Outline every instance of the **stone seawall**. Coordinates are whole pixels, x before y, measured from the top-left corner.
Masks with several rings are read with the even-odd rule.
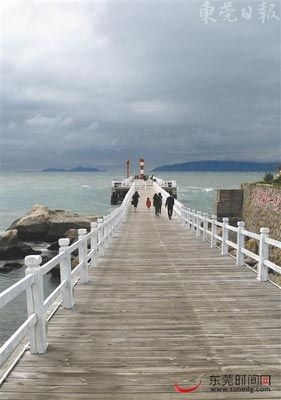
[[[220,221],[224,217],[229,217],[230,221],[230,224],[236,226],[238,221],[241,220],[243,205],[243,189],[221,189],[217,190],[216,207],[215,213]]]
[[[245,223],[248,230],[259,233],[261,227],[266,227],[270,229],[270,237],[277,240],[281,241],[281,188],[275,188],[269,185],[253,184],[242,184],[243,194],[243,200],[242,219]]]
[[[228,189],[218,190],[217,196],[216,207],[215,211],[220,219],[223,217],[230,217],[230,223],[236,226],[238,221],[244,221],[247,230],[256,233],[260,234],[260,228],[265,227],[269,228],[270,232],[269,237],[276,240],[281,241],[281,188],[272,187],[271,185],[255,184],[250,184],[246,183],[241,185],[241,190],[230,190]],[[270,256],[270,260],[281,267],[281,250],[270,246],[269,250]],[[256,247],[255,253],[258,253],[258,243],[251,239],[249,245]],[[236,242],[236,235],[231,239]]]
[[[246,183],[241,185],[241,189],[226,189],[218,190],[215,209],[215,213],[220,220],[223,217],[230,217],[230,218],[235,226],[238,220],[245,221],[246,229],[259,234],[261,227],[268,227],[270,230],[270,237],[277,240],[281,241],[281,188],[272,187],[271,185],[253,184]]]

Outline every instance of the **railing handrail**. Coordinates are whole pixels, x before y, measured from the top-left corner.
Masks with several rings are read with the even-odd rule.
[[[185,226],[198,236],[201,236],[201,231],[203,241],[207,241],[210,236],[211,247],[217,247],[216,241],[219,240],[221,243],[221,255],[227,255],[230,246],[236,250],[236,262],[237,266],[241,266],[245,265],[245,255],[257,261],[258,261],[257,278],[259,282],[268,281],[268,268],[269,268],[280,274],[281,272],[281,266],[278,265],[269,260],[269,245],[281,249],[281,242],[274,239],[269,238],[269,228],[261,228],[259,234],[249,231],[245,229],[245,223],[242,221],[238,222],[237,227],[235,227],[229,224],[229,218],[223,218],[223,222],[219,222],[214,214],[210,219],[207,213],[203,213],[186,207],[179,201],[175,199],[174,210],[176,215]],[[254,253],[245,248],[245,237],[249,237],[259,242],[259,254]],[[154,189],[162,194],[164,201],[170,194],[167,192],[157,183],[159,179],[157,177],[155,182],[153,182]],[[229,240],[229,230],[237,234],[237,244]],[[221,227],[222,231],[221,237],[217,232],[217,227]],[[209,229],[209,224],[211,224],[211,229]]]
[[[90,233],[85,229],[78,229],[79,238],[71,246],[69,239],[64,238],[59,240],[60,253],[44,264],[40,265],[42,260],[41,256],[26,256],[25,263],[27,267],[25,272],[26,276],[5,290],[0,295],[0,309],[4,308],[9,303],[22,293],[26,292],[27,296],[27,301],[28,315],[26,319],[18,329],[8,339],[0,348],[0,367],[5,363],[22,340],[28,333],[30,342],[30,349],[33,354],[42,353],[46,351],[47,344],[46,339],[46,317],[49,310],[57,299],[61,297],[64,308],[72,308],[74,304],[73,297],[73,288],[79,278],[82,284],[89,282],[88,271],[89,266],[94,266],[99,255],[103,254],[104,250],[113,236],[113,234],[125,218],[135,187],[134,182],[126,195],[121,205],[109,214],[92,223]],[[54,268],[59,266],[60,270],[61,282],[51,293],[44,301],[43,288],[43,277]],[[79,264],[71,271],[71,254],[78,249],[79,258]],[[90,252],[88,252],[88,242],[91,242]]]

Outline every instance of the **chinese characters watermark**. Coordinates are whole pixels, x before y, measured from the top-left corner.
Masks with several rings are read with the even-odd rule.
[[[227,374],[225,375],[213,375],[209,376],[209,385],[211,389],[211,392],[247,392],[251,393],[258,392],[271,392],[271,375],[247,374]]]
[[[239,8],[238,7],[234,8],[232,1],[226,1],[220,4],[215,6],[211,1],[207,0],[201,5],[200,11],[200,20],[205,24],[209,24],[219,22],[235,23],[239,20],[250,20],[254,17],[257,17],[261,24],[265,24],[271,21],[276,21],[280,22],[280,17],[276,8],[276,4],[268,1],[263,1],[257,4],[255,8],[250,5],[245,5]]]
[[[261,392],[271,392],[271,375],[267,374],[231,374],[227,373],[229,374],[215,375],[216,374],[209,375],[209,382],[200,379],[196,384],[184,386],[177,384],[179,383],[174,384],[174,390],[179,393],[184,395],[189,394],[198,390],[202,389],[203,385],[206,385],[205,389],[209,387],[209,391],[213,393],[221,393],[246,392],[250,393]]]

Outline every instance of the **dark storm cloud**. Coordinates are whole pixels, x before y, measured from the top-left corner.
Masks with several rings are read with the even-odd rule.
[[[218,22],[206,25],[199,20],[199,11],[203,2],[191,1],[92,1],[3,1],[2,6],[3,27],[2,32],[2,114],[1,161],[4,168],[39,168],[52,166],[69,167],[80,164],[107,166],[122,165],[124,159],[145,156],[152,167],[162,163],[203,159],[236,159],[275,160],[280,157],[280,54],[279,22],[274,19],[261,24],[256,13],[250,21],[240,19],[237,23]],[[231,2],[238,11],[247,3]],[[221,6],[223,2],[212,2],[215,7]],[[252,3],[254,9],[258,3]]]

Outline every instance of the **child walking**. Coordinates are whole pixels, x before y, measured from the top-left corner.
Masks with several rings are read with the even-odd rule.
[[[147,210],[148,208],[150,212],[151,204],[150,198],[147,198],[146,203]]]

